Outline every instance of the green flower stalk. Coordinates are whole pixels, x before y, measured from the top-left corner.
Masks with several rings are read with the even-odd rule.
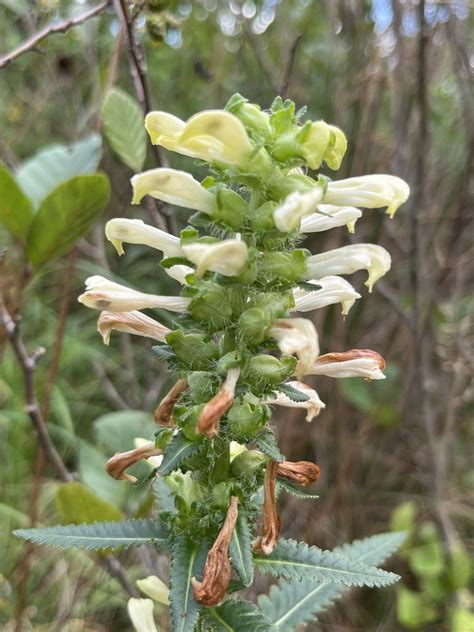
[[[380,585],[394,581],[394,575],[334,553],[281,538],[277,499],[282,488],[303,496],[301,488],[317,480],[319,467],[306,461],[291,463],[284,458],[276,444],[270,423],[273,406],[304,408],[309,422],[326,407],[316,391],[303,382],[305,375],[383,379],[384,360],[377,352],[363,348],[320,355],[320,342],[312,320],[293,315],[340,303],[344,316],[361,295],[341,276],[367,269],[369,290],[390,269],[390,254],[379,245],[359,243],[323,253],[313,253],[300,246],[306,234],[346,226],[352,233],[363,208],[385,207],[390,217],[409,195],[408,185],[395,176],[375,175],[336,181],[307,173],[324,165],[338,170],[348,145],[341,130],[322,121],[303,123],[292,102],[277,98],[268,112],[234,94],[224,110],[208,110],[195,115],[185,122],[166,112],[149,112],[144,123],[153,144],[208,163],[210,174],[200,183],[186,172],[159,168],[133,176],[133,204],[148,196],[196,211],[178,238],[138,220],[116,218],[107,223],[105,234],[121,255],[126,244],[144,244],[162,253],[161,270],[182,284],[178,297],[145,294],[97,276],[86,279],[86,291],[78,299],[88,307],[101,310],[98,327],[106,344],[114,330],[150,337],[158,343],[151,349],[160,358],[166,360],[177,381],[155,410],[157,433],[128,452],[111,457],[106,470],[116,478],[134,481],[125,469],[142,458],[156,462],[154,484],[157,496],[171,499],[155,518],[156,542],[162,542],[172,557],[169,599],[172,632],[216,630],[278,630],[270,615],[228,596],[252,583],[254,568],[298,581]],[[149,600],[132,600],[129,611],[137,630],[154,628]],[[158,307],[176,314],[170,330],[141,311]],[[231,627],[243,613],[251,617],[250,627]],[[255,528],[261,514],[263,526]]]

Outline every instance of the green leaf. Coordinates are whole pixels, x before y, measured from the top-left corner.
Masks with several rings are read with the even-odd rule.
[[[351,560],[338,552],[324,551],[314,546],[310,546],[303,542],[297,542],[291,539],[281,539],[274,551],[268,556],[259,555],[254,560],[256,566],[262,573],[270,573],[278,577],[284,577],[288,579],[312,579],[322,582],[330,582],[341,583],[347,586],[383,586],[391,584],[398,580],[399,576],[389,572]]]
[[[428,597],[423,593],[416,592],[408,589],[404,586],[400,586],[397,590],[397,621],[407,628],[412,629],[425,629],[425,626],[435,621],[438,617],[438,613],[431,603]]]
[[[110,186],[106,174],[96,174],[75,177],[62,183],[44,199],[31,224],[27,237],[27,255],[29,260],[35,268],[39,268],[47,262],[68,252],[80,237],[86,234],[105,207],[108,201],[110,193]]]
[[[291,385],[286,383],[281,383],[276,387],[278,391],[283,393],[289,397],[292,401],[299,402],[303,402],[309,400],[309,396],[303,392],[295,388]]]
[[[181,536],[176,539],[172,549],[172,556],[170,574],[170,606],[172,627],[170,632],[193,632],[200,610],[200,605],[194,600],[191,583],[191,578],[195,576],[201,578],[208,547],[200,546]]]
[[[124,410],[105,414],[97,418],[94,422],[95,434],[99,443],[112,453],[127,451],[134,447],[134,438],[141,437],[152,440],[156,429],[156,425],[151,414],[136,410]]]
[[[60,486],[56,495],[56,507],[59,514],[65,524],[71,524],[92,523],[97,520],[102,521],[107,521],[120,520],[123,516],[121,511],[114,505],[98,497],[90,490],[77,480]]]
[[[63,181],[82,174],[91,174],[97,170],[102,154],[102,141],[99,134],[94,133],[81,140],[69,145],[62,145],[58,144],[45,147],[21,165],[16,174],[17,181],[23,190],[33,202],[37,208],[44,198]]]
[[[293,632],[295,626],[304,624],[314,618],[314,614],[329,606],[334,600],[342,595],[347,589],[344,585],[331,583],[323,583],[311,580],[296,581],[280,580],[279,584],[272,587],[268,596],[264,595],[259,598],[258,603],[260,608],[275,624],[281,632]],[[333,552],[340,552],[353,561],[363,562],[369,565],[379,565],[396,550],[400,547],[406,537],[406,533],[383,533],[336,548]]]
[[[252,539],[248,523],[247,517],[244,511],[240,508],[236,527],[234,530],[229,549],[230,557],[232,565],[245,586],[250,586],[253,581],[253,566]]]
[[[161,548],[165,547],[167,533],[161,524],[152,520],[126,520],[118,522],[102,522],[89,524],[58,526],[41,529],[24,529],[13,531],[16,536],[38,544],[52,545],[62,548],[85,548],[91,550],[96,550],[104,548],[111,548],[135,546],[147,543],[152,543]]]
[[[107,95],[102,108],[102,117],[105,135],[111,147],[121,160],[136,173],[142,169],[146,156],[147,143],[142,110],[138,102],[128,94],[115,88]]]
[[[163,476],[178,468],[181,462],[195,453],[200,449],[200,442],[192,442],[185,438],[183,434],[180,432],[175,435],[167,446],[165,451],[163,460],[158,470],[158,473]]]
[[[302,488],[287,481],[283,479],[279,479],[277,482],[277,494],[279,495],[280,491],[282,490],[288,493],[297,498],[308,500],[315,500],[319,499],[319,495],[304,491]]]
[[[164,477],[158,475],[152,485],[153,493],[157,504],[156,508],[159,513],[166,512],[176,514],[175,497],[166,481]]]
[[[252,602],[236,600],[231,600],[218,607],[207,609],[202,619],[202,624],[203,632],[207,632],[212,630],[212,632],[277,632],[277,628],[272,623]]]
[[[258,447],[268,456],[272,459],[278,462],[282,462],[286,459],[281,453],[276,443],[275,437],[271,431],[265,431],[258,436],[255,441]]]
[[[25,240],[33,215],[33,210],[31,201],[23,192],[10,172],[4,167],[0,166],[0,223],[6,227],[13,237],[21,241]]]

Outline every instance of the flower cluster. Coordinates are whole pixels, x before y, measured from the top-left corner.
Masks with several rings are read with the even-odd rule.
[[[296,113],[294,103],[277,98],[268,112],[235,94],[224,109],[203,111],[184,121],[166,112],[150,112],[144,122],[152,143],[210,164],[210,175],[200,182],[185,172],[167,168],[153,169],[132,177],[133,203],[138,204],[145,195],[195,211],[179,238],[134,219],[112,219],[106,226],[106,235],[121,255],[125,244],[144,244],[162,253],[162,270],[183,285],[178,297],[146,294],[98,276],[88,278],[80,302],[101,312],[98,327],[106,345],[113,330],[149,337],[160,343],[153,348],[159,357],[167,360],[178,381],[154,412],[158,427],[155,441],[145,441],[129,452],[113,456],[106,467],[111,476],[133,480],[124,470],[143,457],[158,465],[157,474],[175,500],[176,510],[159,516],[173,535],[215,542],[208,552],[201,579],[193,579],[194,600],[205,606],[217,605],[225,596],[230,578],[229,545],[240,511],[251,517],[263,510],[262,527],[253,544],[256,554],[270,555],[279,540],[280,524],[276,503],[277,482],[282,479],[294,485],[307,485],[318,478],[319,466],[308,462],[286,462],[279,452],[269,426],[272,406],[304,408],[309,422],[325,407],[316,390],[302,382],[305,376],[361,377],[367,380],[384,379],[384,358],[374,350],[354,349],[321,354],[318,334],[311,319],[292,315],[339,303],[344,316],[361,295],[343,276],[362,270],[368,273],[366,284],[369,290],[390,269],[390,254],[380,245],[357,243],[315,255],[299,245],[305,235],[344,226],[353,233],[362,208],[386,208],[390,218],[410,194],[405,181],[391,175],[370,175],[335,181],[323,176],[313,177],[307,172],[324,166],[338,170],[347,147],[343,131],[322,121],[302,121],[303,112]],[[157,307],[177,313],[172,330],[140,311]],[[133,602],[133,619],[140,604]]]

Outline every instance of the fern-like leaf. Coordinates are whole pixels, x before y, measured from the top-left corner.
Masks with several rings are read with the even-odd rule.
[[[268,456],[272,459],[278,462],[281,462],[285,460],[285,458],[281,453],[276,443],[275,437],[271,431],[267,430],[259,435],[256,439],[256,443],[259,448]]]
[[[58,526],[39,529],[21,529],[13,532],[16,536],[38,544],[50,545],[65,548],[82,548],[93,550],[122,547],[136,546],[146,543],[154,543],[161,548],[165,546],[167,535],[165,528],[158,522],[150,520],[123,520],[125,521],[106,522],[87,524]]]
[[[258,604],[260,608],[274,623],[281,632],[292,632],[297,625],[301,625],[314,619],[314,615],[329,606],[334,600],[342,595],[347,589],[344,585],[331,583],[322,583],[311,580],[296,581],[280,580],[279,584],[271,587],[269,595],[259,597]],[[342,553],[351,560],[373,565],[381,564],[389,556],[401,545],[406,536],[405,532],[380,534],[336,548],[334,552]]]
[[[205,614],[202,618],[202,632],[277,632],[278,628],[251,602],[235,600],[230,600],[220,606],[206,610]]]
[[[253,560],[251,536],[246,514],[240,509],[236,527],[234,530],[229,550],[232,565],[236,571],[245,586],[251,586],[253,579]]]
[[[190,579],[194,576],[201,579],[207,551],[207,547],[192,542],[182,535],[181,537],[177,538],[172,548],[172,555],[170,573],[170,592],[171,632],[193,632],[201,607],[194,598]]]
[[[197,452],[200,448],[199,442],[194,442],[190,441],[179,431],[172,439],[165,449],[163,460],[158,470],[158,473],[163,476],[168,474],[177,469],[182,461],[188,458]]]
[[[304,491],[301,487],[295,485],[283,479],[277,480],[277,496],[279,496],[280,492],[284,491],[300,499],[311,500],[315,500],[319,499],[319,495]]]
[[[321,582],[330,582],[341,583],[347,586],[385,586],[393,583],[399,579],[398,575],[349,559],[339,552],[324,551],[314,546],[309,546],[305,543],[290,539],[286,540],[281,539],[274,551],[268,556],[259,555],[254,560],[256,566],[262,572],[289,579],[311,579]]]

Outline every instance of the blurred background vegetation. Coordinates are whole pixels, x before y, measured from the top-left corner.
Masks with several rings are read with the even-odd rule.
[[[127,630],[125,579],[105,557],[33,547],[10,536],[14,528],[151,514],[152,497],[146,486],[136,489],[105,476],[104,463],[114,452],[131,448],[135,436],[153,437],[152,411],[172,378],[149,351],[150,343],[120,334],[105,348],[96,332],[95,315],[75,303],[86,276],[101,272],[154,294],[176,292],[174,282],[159,268],[157,257],[143,247],[130,247],[120,261],[103,238],[103,224],[113,216],[139,217],[176,231],[185,224],[187,213],[175,208],[167,218],[158,206],[130,208],[132,172],[157,165],[157,159],[190,169],[190,159],[174,155],[141,154],[141,128],[129,130],[131,158],[123,160],[123,123],[102,106],[112,87],[130,95],[122,104],[133,120],[150,106],[186,118],[200,109],[222,107],[234,91],[267,108],[278,93],[308,107],[308,116],[341,126],[349,139],[349,149],[337,178],[378,172],[399,175],[411,185],[413,195],[391,222],[379,212],[366,211],[353,237],[344,230],[316,234],[309,246],[314,253],[355,241],[376,241],[392,252],[393,266],[389,275],[357,303],[345,321],[335,306],[313,314],[324,352],[369,347],[385,355],[389,380],[379,383],[321,378],[314,384],[328,408],[309,426],[299,411],[275,411],[275,428],[287,458],[314,460],[323,468],[315,504],[282,497],[283,533],[325,547],[390,529],[408,529],[410,538],[392,565],[404,578],[395,588],[374,593],[358,590],[321,617],[310,630],[447,630],[465,632],[474,629],[470,588],[474,473],[472,465],[473,357],[472,296],[474,115],[473,108],[473,6],[468,0],[445,2],[417,0],[245,0],[152,1],[131,3],[115,0],[82,24],[50,36],[0,69],[0,159],[9,178],[16,178],[27,197],[40,200],[64,180],[99,169],[111,179],[111,199],[102,214],[100,202],[86,223],[89,232],[61,233],[50,255],[38,254],[38,243],[60,229],[45,212],[36,243],[25,247],[2,220],[9,198],[4,189],[0,197],[0,287],[8,313],[21,319],[21,335],[29,354],[44,346],[36,371],[36,394],[52,438],[69,471],[78,474],[75,483],[64,483],[42,453],[25,407],[24,374],[0,326],[0,478],[0,537],[5,546],[0,560],[0,627],[9,631]],[[45,27],[55,27],[100,5],[84,0],[0,0],[0,58]],[[165,562],[151,549],[119,554],[130,581],[151,573],[166,577]],[[77,193],[65,191],[64,203],[74,208]],[[262,579],[255,590],[266,590],[268,581]],[[162,629],[169,629],[165,613],[161,616]],[[362,287],[363,275],[353,280]]]

